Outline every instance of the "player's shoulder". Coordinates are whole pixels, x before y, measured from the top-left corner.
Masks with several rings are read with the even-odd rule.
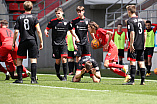
[[[90,21],[90,19],[86,17],[85,18],[86,21]]]
[[[50,20],[52,21],[51,22],[57,21],[59,19],[55,18]]]
[[[79,17],[77,17],[72,20],[72,21],[76,21],[79,20]]]

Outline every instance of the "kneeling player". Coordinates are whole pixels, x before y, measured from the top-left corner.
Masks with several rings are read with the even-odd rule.
[[[84,58],[83,56],[79,62],[77,63],[79,63],[78,66],[79,64],[77,71],[76,69],[76,73],[72,80],[74,82],[79,82],[85,73],[89,73],[91,78],[93,79],[93,82],[98,83],[100,82],[101,77],[99,68],[97,63],[94,59],[89,56],[84,56]]]

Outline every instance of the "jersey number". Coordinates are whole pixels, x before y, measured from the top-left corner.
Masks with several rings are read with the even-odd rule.
[[[138,23],[139,30],[139,34],[142,34],[142,24],[140,23]]]
[[[29,30],[30,29],[29,24],[29,20],[28,19],[24,19],[24,26],[25,30]]]
[[[12,37],[12,35],[11,31],[6,30],[7,35],[8,37]]]

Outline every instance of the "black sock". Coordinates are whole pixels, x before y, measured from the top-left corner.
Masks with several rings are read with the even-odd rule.
[[[37,64],[35,63],[31,63],[31,78],[32,80],[36,80],[36,76],[37,70],[36,72],[37,66]]]
[[[22,78],[23,66],[21,65],[19,66],[17,66],[17,68],[18,80],[22,80]]]
[[[67,63],[62,63],[63,67],[63,69],[64,77],[67,78]]]
[[[148,65],[147,68],[147,73],[150,73],[151,65]]]
[[[122,65],[122,61],[119,61],[119,64]]]
[[[140,69],[140,67],[138,63],[137,65],[138,67],[137,71],[141,70]]]
[[[145,65],[147,70],[148,70],[148,64]]]
[[[118,62],[115,63],[118,64]]]
[[[79,63],[75,62],[75,73],[78,68],[78,64]]]
[[[141,68],[140,70],[141,76],[141,83],[143,83],[145,78],[145,68]]]
[[[74,62],[68,62],[69,72],[69,73],[73,72],[74,66]]]
[[[131,82],[134,82],[136,70],[136,66],[135,65],[131,65],[130,76],[131,74]]]
[[[59,71],[60,73],[60,63],[59,65],[55,63],[56,74],[59,79],[61,80],[61,77]]]

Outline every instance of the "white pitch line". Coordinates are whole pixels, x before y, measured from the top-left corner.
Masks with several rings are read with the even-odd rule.
[[[123,78],[117,78],[105,77],[101,77],[101,79],[125,79]],[[55,74],[36,74],[39,75],[46,75],[57,76]],[[149,80],[145,79],[145,81],[152,82],[157,82],[157,80]],[[87,78],[91,78],[88,76],[83,76],[83,77]],[[68,77],[74,77],[72,75],[68,75]],[[137,80],[142,80],[140,79],[134,79]]]
[[[53,86],[55,87],[51,86],[47,86],[37,85],[23,84],[18,84],[8,83],[11,85],[25,86],[29,86],[33,87],[31,86],[35,87],[48,88],[57,89],[61,89],[74,90],[86,91],[99,92],[109,92],[111,90],[99,90],[85,89],[72,88],[64,87],[57,87]]]

